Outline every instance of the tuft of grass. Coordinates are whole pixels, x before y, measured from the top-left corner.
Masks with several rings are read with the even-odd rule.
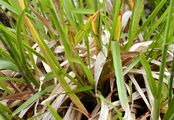
[[[128,0],[124,1],[120,0],[29,0],[0,0],[0,14],[2,14],[0,25],[0,119],[15,120],[26,119],[31,120],[36,119],[40,120],[45,119],[74,119],[78,120],[87,119],[120,119],[148,119],[157,120],[160,118],[166,120],[173,119],[174,104],[173,91],[173,84],[174,60],[172,47],[174,42],[173,38],[174,12],[173,0],[168,1],[164,0],[145,1],[141,0]]]

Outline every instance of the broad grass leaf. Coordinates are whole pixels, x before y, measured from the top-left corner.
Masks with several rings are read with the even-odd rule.
[[[126,89],[124,85],[123,69],[122,67],[121,60],[120,52],[119,43],[117,42],[112,42],[112,51],[113,61],[115,73],[116,79],[116,83],[118,91],[119,97],[121,104],[121,105],[125,111],[129,111],[129,107],[126,91]]]

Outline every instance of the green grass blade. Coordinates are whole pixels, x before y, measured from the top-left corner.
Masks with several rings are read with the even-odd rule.
[[[1,48],[0,49],[0,55],[6,59],[7,59],[13,63],[15,64],[15,61],[14,60],[7,51]]]
[[[146,59],[144,54],[142,52],[140,55],[140,60],[143,66],[143,68],[144,68],[146,72],[147,78],[148,81],[147,81],[152,94],[153,94],[154,97],[158,96],[157,95],[157,89],[154,78],[153,78],[150,66],[147,60]]]
[[[60,116],[52,106],[48,103],[47,105],[50,111],[53,115],[55,120],[62,120],[62,118]]]
[[[84,73],[88,79],[89,83],[92,85],[94,85],[94,79],[92,74],[90,70],[83,62],[78,59],[73,59],[70,61],[76,63],[80,65]]]
[[[17,24],[17,28],[16,35],[17,33],[16,37],[17,36],[18,47],[20,54],[20,58],[18,59],[21,59],[22,64],[26,64],[26,59],[25,58],[23,44],[22,46],[21,34],[22,30],[21,32],[22,29],[23,21],[24,14],[26,10],[28,7],[28,5],[22,12],[19,17]]]
[[[172,65],[171,74],[168,87],[169,91],[169,96],[168,94],[169,100],[169,104],[171,100],[172,99],[173,91],[173,86],[172,88],[173,84],[174,80],[173,82],[174,74],[174,54],[173,52],[173,56]]]
[[[19,11],[8,3],[7,4],[6,0],[0,0],[0,5],[4,6],[5,7],[13,13],[16,13],[14,14],[19,15]]]
[[[174,96],[169,105],[169,107],[166,114],[164,116],[163,120],[173,120],[174,118],[174,113],[173,115],[174,107]]]
[[[6,106],[0,103],[0,111],[2,112],[6,112],[10,114],[13,112]]]
[[[3,58],[0,58],[0,67],[1,69],[5,69],[15,71],[19,71],[18,67],[13,63],[7,59]]]
[[[130,65],[128,65],[128,67],[123,71],[123,75],[125,75],[136,65],[140,62],[140,58],[138,56],[137,59],[136,57]]]
[[[20,13],[21,10],[19,4],[17,0],[8,0],[8,1],[11,5],[14,9],[15,8],[18,13]]]
[[[16,109],[12,114],[12,116],[14,116],[27,107],[32,103],[39,98],[41,98],[39,97],[43,95],[47,92],[51,92],[52,91],[54,86],[50,86],[41,91],[36,93],[36,94],[31,97]]]
[[[116,36],[115,32],[116,30],[116,26],[119,13],[121,8],[122,0],[117,0],[117,5],[115,7],[113,19],[112,26],[112,28],[110,32],[111,33],[110,38],[110,43]],[[109,46],[110,48],[110,45]]]
[[[150,29],[146,35],[145,33],[144,40],[147,41],[149,39],[152,34],[163,21],[165,20],[168,13],[169,9],[166,9],[166,10],[158,20],[153,23],[151,23],[151,25],[149,27]]]
[[[125,50],[129,50],[129,49],[131,46],[133,42],[133,41],[135,38],[138,31],[139,23],[141,16],[144,6],[144,0],[136,0],[135,3],[133,10],[132,16],[131,19],[130,29],[128,35],[128,42],[125,47]]]
[[[111,46],[112,45],[111,49],[112,47],[112,52],[114,67],[115,71],[115,75],[117,79],[116,80],[117,87],[120,101],[122,106],[125,111],[129,109],[129,106],[127,97],[126,93],[126,89],[124,85],[123,71],[121,61],[120,51],[119,44],[118,42],[112,42]]]
[[[12,39],[10,39],[13,44],[18,44],[16,43],[17,39],[16,35],[11,31],[13,30],[8,29],[10,28],[4,27],[1,23],[0,26],[0,30],[1,30],[6,34],[8,35],[6,36],[10,36],[8,37]],[[36,55],[38,57],[45,62],[45,60],[43,56],[39,53],[35,51],[32,47],[27,44],[26,41],[22,41],[22,45],[29,51]],[[17,57],[17,54],[16,55]]]
[[[79,8],[77,9],[72,9],[71,13],[72,12],[78,14],[94,14],[96,12],[94,10],[90,9]]]
[[[8,88],[7,83],[3,82],[5,81],[0,81],[0,87],[5,90],[8,94],[12,95],[14,93]]]
[[[86,0],[86,4],[90,7],[89,8],[95,11],[97,10],[97,6],[98,0]]]
[[[154,108],[152,112],[152,119],[157,120],[159,118],[160,112],[160,108],[162,88],[164,76],[165,67],[167,58],[167,54],[169,42],[170,34],[168,34],[172,31],[173,33],[173,28],[170,27],[172,19],[171,19],[173,15],[174,1],[172,0],[170,0],[169,8],[169,12],[167,18],[167,22],[165,28],[166,26],[165,31],[163,45],[162,54],[162,58],[160,68],[159,81],[158,85],[157,94],[155,101]]]
[[[25,82],[23,79],[19,78],[14,78],[8,77],[0,76],[0,81],[10,81],[8,80],[17,82],[21,83]]]
[[[64,1],[66,0],[61,0],[63,9],[64,9],[65,14],[69,22],[72,26],[74,28],[75,32],[77,32],[79,28],[79,26],[76,21],[77,19],[78,21],[78,17],[74,17],[76,16],[72,14],[71,10],[75,9],[73,3],[72,5],[72,1],[70,0],[68,0]]]
[[[10,116],[3,112],[0,112],[0,119],[3,120],[12,120],[12,118]]]
[[[143,24],[140,28],[137,33],[137,35],[145,29],[145,28],[150,22],[151,21],[155,18],[157,14],[161,9],[166,2],[168,0],[162,0],[155,8],[154,10],[148,18]]]
[[[91,21],[87,21],[85,25],[82,26],[80,30],[79,30],[75,36],[74,40],[75,38],[75,45],[81,42],[85,36],[86,35],[87,35],[91,27]]]
[[[15,44],[12,43],[12,39],[14,36],[12,38],[10,31],[9,33],[8,29],[3,29],[6,27],[0,25],[0,30],[1,30],[3,34],[6,39],[5,39],[0,36],[2,38],[1,40],[6,48],[10,54],[14,59],[15,62],[18,67],[19,70],[26,81],[26,82],[32,91],[33,89],[33,88],[30,83],[30,82],[34,82],[32,83],[37,87],[39,87],[39,85],[38,81],[36,81],[35,77],[34,77],[32,72],[31,72],[27,66],[25,66],[22,64],[21,63],[20,59],[17,58],[20,58],[19,52]]]

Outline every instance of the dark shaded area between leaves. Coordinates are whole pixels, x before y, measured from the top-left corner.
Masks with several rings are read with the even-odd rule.
[[[3,24],[8,27],[11,27],[10,23],[8,18],[4,13],[0,12],[0,20],[2,23]]]

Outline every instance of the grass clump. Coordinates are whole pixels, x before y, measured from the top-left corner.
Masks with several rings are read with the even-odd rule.
[[[173,0],[158,0],[154,1],[146,0],[125,0],[127,1],[117,0],[114,1],[108,0],[33,0],[29,1],[19,0],[0,0],[0,13],[1,17],[0,30],[0,119],[4,120],[21,119],[26,119],[30,120],[37,119],[55,119],[59,120],[64,119],[75,119],[79,120],[88,119],[101,119],[105,120],[116,119],[134,120],[147,119],[157,120],[161,118],[165,120],[173,119],[174,104],[173,91],[173,75],[174,71],[173,58],[173,39],[174,9]],[[146,6],[155,6],[153,9]]]

